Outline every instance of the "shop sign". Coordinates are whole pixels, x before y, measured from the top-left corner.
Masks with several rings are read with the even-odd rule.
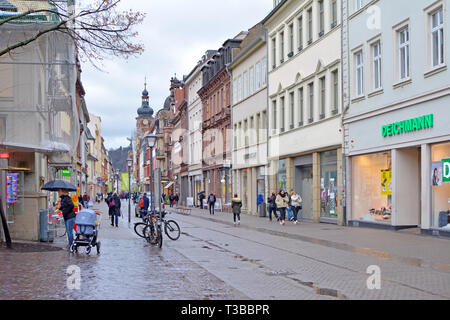
[[[71,171],[69,170],[62,170],[61,172],[61,176],[64,177],[71,177]]]
[[[388,195],[386,196],[392,195],[392,170],[382,170],[381,173],[381,194],[384,195]]]
[[[450,159],[443,159],[442,162],[442,170],[443,182],[445,183],[449,183],[450,181]]]
[[[385,137],[393,136],[409,132],[412,132],[430,128],[433,128],[434,124],[434,115],[432,114],[413,119],[397,122],[392,124],[386,125],[382,127],[382,136]]]

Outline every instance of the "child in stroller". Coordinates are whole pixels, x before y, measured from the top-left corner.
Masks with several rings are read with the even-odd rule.
[[[72,253],[73,252],[77,252],[79,247],[86,247],[85,251],[86,254],[90,254],[92,248],[95,247],[97,248],[97,254],[100,254],[100,248],[101,242],[97,241],[98,233],[97,214],[94,210],[88,209],[83,209],[77,214],[76,218],[75,223],[77,227],[76,237],[70,249]]]

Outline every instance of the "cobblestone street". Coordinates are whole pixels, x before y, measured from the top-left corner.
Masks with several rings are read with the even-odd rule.
[[[49,247],[62,250],[41,252],[9,252],[5,249],[0,249],[0,259],[5,271],[0,274],[0,299],[109,299],[132,300],[157,299],[168,300],[234,300],[260,300],[359,299],[370,300],[421,299],[450,299],[450,254],[448,250],[449,240],[419,235],[413,230],[397,232],[308,223],[280,225],[265,218],[243,215],[241,225],[234,227],[231,214],[217,212],[213,217],[205,210],[194,209],[189,216],[172,213],[168,217],[177,221],[182,229],[181,238],[175,242],[165,238],[162,249],[152,247],[135,235],[133,230],[128,228],[128,205],[123,201],[122,208],[123,215],[119,228],[111,228],[107,215],[103,215],[99,238],[102,243],[102,252],[98,257],[94,249],[88,257],[83,250],[73,256],[65,248],[66,238],[59,239]],[[77,265],[81,271],[81,290],[68,290],[66,283],[68,278],[67,267]],[[367,286],[367,268],[374,265],[381,269],[381,290],[369,290]],[[102,204],[100,208],[106,212],[106,206]],[[132,207],[132,219],[136,221]]]

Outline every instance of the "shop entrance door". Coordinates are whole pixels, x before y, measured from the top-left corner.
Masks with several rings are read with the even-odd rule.
[[[312,221],[313,219],[313,170],[312,166],[301,166],[296,168],[296,183],[295,188],[302,198],[303,202],[302,207],[303,207],[300,213],[301,218],[307,220]]]

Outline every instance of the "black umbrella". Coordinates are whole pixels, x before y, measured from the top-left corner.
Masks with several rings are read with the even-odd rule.
[[[60,189],[70,191],[77,191],[77,187],[76,187],[70,183],[67,182],[63,180],[55,180],[47,183],[41,188],[41,190],[54,191],[59,191]]]
[[[206,192],[204,191],[199,192],[197,195],[199,195]]]

